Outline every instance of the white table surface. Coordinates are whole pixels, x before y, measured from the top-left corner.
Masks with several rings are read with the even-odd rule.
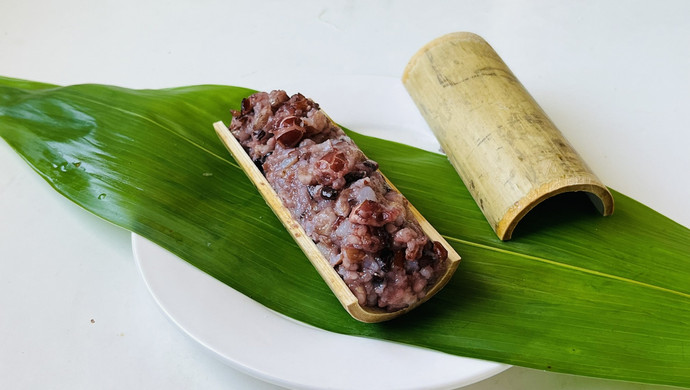
[[[473,31],[488,40],[598,175],[608,185],[648,205],[684,225],[690,227],[690,123],[690,1],[567,1],[424,1],[190,1],[65,1],[1,0],[0,5],[0,75],[61,84],[96,82],[139,88],[156,88],[206,83],[240,85],[263,90],[308,77],[329,77],[344,74],[400,77],[408,59],[429,40],[452,31]],[[157,306],[147,290],[134,262],[129,233],[94,217],[58,195],[4,143],[0,144],[0,389],[164,388],[169,389],[272,389],[277,388],[226,366],[176,328]],[[664,387],[585,378],[514,367],[465,389],[660,389]]]

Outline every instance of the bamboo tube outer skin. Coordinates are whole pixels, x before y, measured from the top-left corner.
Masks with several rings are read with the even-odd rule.
[[[434,40],[418,51],[408,63],[403,76],[404,85],[488,221],[501,241],[510,239],[515,226],[524,215],[544,199],[563,192],[586,191],[603,216],[613,213],[613,199],[611,193],[590,169],[490,45],[480,37],[471,33],[453,33]]]

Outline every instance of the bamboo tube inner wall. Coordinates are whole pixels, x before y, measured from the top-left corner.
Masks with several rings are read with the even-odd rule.
[[[437,138],[446,154],[499,238],[509,240],[515,227],[525,214],[543,200],[560,193],[574,191],[585,191],[602,215],[611,215],[614,205],[611,193],[586,164],[489,44],[480,37],[471,33],[453,33],[432,41],[415,54],[406,67],[403,77],[404,85]]]

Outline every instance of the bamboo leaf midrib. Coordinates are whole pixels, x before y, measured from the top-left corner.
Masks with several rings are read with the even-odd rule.
[[[90,99],[82,95],[74,95],[74,96],[98,105],[106,107],[140,119],[148,122],[172,134],[214,157],[238,169],[241,167],[231,161],[216,154],[199,144],[156,121],[140,114],[114,106],[108,105],[97,100]]]
[[[612,274],[576,266],[537,256],[530,255],[515,251],[512,251],[483,244],[461,239],[447,235],[441,234],[445,239],[466,245],[487,250],[532,260],[588,274],[633,284],[648,288],[673,294],[690,299],[690,294],[675,290],[627,278]]]

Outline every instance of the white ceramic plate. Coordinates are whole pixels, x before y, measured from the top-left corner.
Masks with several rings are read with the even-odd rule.
[[[364,388],[389,389],[450,389],[470,384],[494,375],[506,369],[507,365],[455,356],[400,344],[331,333],[289,319],[266,308],[197,269],[142,237],[133,234],[132,240],[134,255],[142,275],[153,297],[170,319],[187,334],[228,364],[251,375],[281,386],[303,389],[341,389]],[[309,82],[279,86],[291,94],[299,91],[291,86],[299,84],[302,93],[315,99],[329,115],[343,125],[363,133],[406,143],[432,150],[438,150],[437,143],[398,80],[382,77],[345,76],[326,80],[317,78]]]

